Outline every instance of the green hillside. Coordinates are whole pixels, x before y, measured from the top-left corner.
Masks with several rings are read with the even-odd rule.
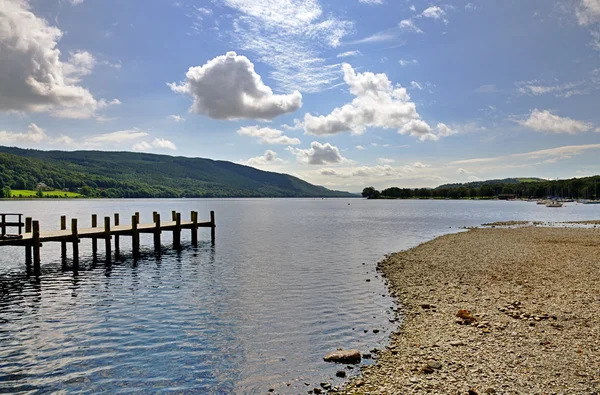
[[[356,196],[346,192],[333,191],[319,186],[315,186],[290,175],[263,171],[250,167],[224,161],[129,152],[79,151],[72,152],[28,150],[0,146],[0,191],[4,186],[17,190],[33,190],[40,183],[44,183],[52,189],[78,191],[86,196],[99,197],[161,198],[168,197],[353,197]]]

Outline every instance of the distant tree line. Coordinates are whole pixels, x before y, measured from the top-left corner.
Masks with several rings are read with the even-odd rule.
[[[549,181],[544,180],[523,182],[516,179],[506,182],[493,181],[462,184],[455,184],[432,189],[426,188],[419,188],[415,189],[392,187],[379,191],[372,187],[364,188],[361,196],[372,199],[397,199],[420,198],[448,198],[452,199],[471,198],[493,198],[500,195],[513,195],[524,198],[532,198],[559,197],[577,199],[597,199],[600,191],[600,176]]]

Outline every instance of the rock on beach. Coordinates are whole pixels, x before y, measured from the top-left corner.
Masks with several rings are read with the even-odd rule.
[[[329,362],[344,364],[355,364],[361,362],[361,354],[359,350],[351,349],[353,350],[340,350],[333,352],[329,353],[324,357],[324,361]]]

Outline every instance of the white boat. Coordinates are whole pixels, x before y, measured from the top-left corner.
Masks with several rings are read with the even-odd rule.
[[[541,205],[546,205],[548,202],[544,200],[540,200],[536,202],[538,203],[536,204]]]
[[[546,205],[546,207],[558,208],[563,207],[563,203],[555,201],[551,201],[553,202],[548,202]]]

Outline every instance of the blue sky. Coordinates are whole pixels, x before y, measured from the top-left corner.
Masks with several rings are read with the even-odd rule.
[[[394,0],[0,0],[0,144],[41,149],[93,149],[139,151],[234,161],[270,171],[291,173],[318,185],[356,192],[366,186],[433,187],[442,183],[517,176],[560,178],[600,174],[600,0],[412,1]]]

